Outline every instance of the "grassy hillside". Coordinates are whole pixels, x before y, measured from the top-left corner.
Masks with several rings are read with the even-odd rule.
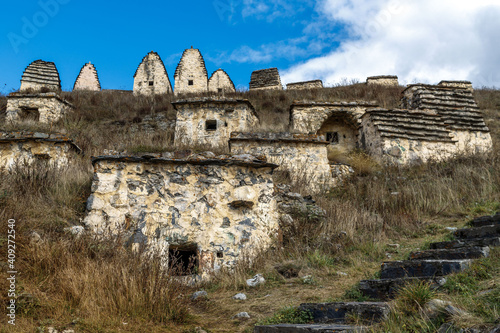
[[[289,305],[356,297],[353,287],[360,279],[371,277],[378,271],[380,262],[388,258],[401,259],[414,249],[424,247],[426,243],[448,237],[447,227],[461,227],[472,218],[500,210],[500,91],[477,90],[476,97],[493,137],[494,151],[488,156],[460,157],[450,161],[409,168],[382,168],[360,152],[349,157],[359,171],[342,186],[315,198],[317,202],[326,212],[326,218],[320,220],[315,214],[297,213],[296,222],[284,233],[284,244],[262,254],[250,264],[243,262],[232,273],[224,272],[205,285],[195,288],[181,285],[164,274],[155,260],[149,261],[124,249],[119,242],[99,242],[88,236],[77,238],[63,229],[78,224],[84,216],[92,178],[90,156],[103,154],[107,150],[135,152],[173,150],[173,130],[140,131],[140,126],[148,117],[161,115],[164,122],[175,118],[170,95],[149,99],[118,92],[86,93],[64,93],[64,97],[76,106],[76,110],[65,119],[51,127],[30,123],[11,125],[4,122],[5,98],[0,96],[0,129],[63,132],[74,139],[85,152],[70,169],[58,172],[39,166],[30,170],[20,169],[11,175],[0,175],[0,231],[0,246],[6,248],[7,219],[16,219],[19,306],[15,328],[0,322],[0,332],[36,332],[48,327],[73,328],[77,332],[195,332],[195,327],[202,327],[209,332],[250,332],[255,323],[270,318],[294,316],[280,310]],[[229,97],[250,99],[264,124],[258,130],[284,131],[288,125],[290,104],[295,100],[337,101],[342,100],[376,100],[382,106],[390,108],[399,105],[401,88],[369,87],[360,84],[311,91],[252,92],[234,94]],[[488,265],[490,274],[480,276],[466,298],[454,288],[442,296],[458,302],[472,314],[470,320],[478,325],[489,325],[498,315],[498,271],[499,252],[495,251]],[[257,273],[263,274],[267,283],[257,288],[248,288],[244,281]],[[1,261],[0,288],[8,291],[6,262]],[[191,301],[189,295],[202,288],[208,292],[208,299]],[[473,297],[482,291],[493,289],[493,301]],[[284,269],[295,270],[299,276],[287,279],[277,272]],[[402,316],[401,323],[395,319],[380,330],[402,326],[408,316]],[[246,310],[251,316],[249,320],[231,319],[235,314]],[[230,298],[238,292],[245,292],[249,300],[237,301]],[[1,292],[0,301],[6,304],[6,293]],[[402,245],[397,249],[387,245],[394,243]],[[294,190],[305,194],[300,185]]]

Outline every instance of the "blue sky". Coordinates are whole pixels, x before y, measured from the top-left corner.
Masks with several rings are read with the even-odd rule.
[[[402,83],[422,82],[435,83],[443,79],[469,79],[477,86],[500,86],[500,72],[498,68],[500,56],[500,3],[496,0],[459,1],[455,0],[423,0],[417,1],[395,0],[267,0],[213,0],[182,2],[156,1],[131,2],[127,1],[26,0],[4,2],[0,16],[0,92],[4,94],[19,88],[22,72],[29,63],[38,59],[55,62],[59,70],[64,90],[71,90],[81,67],[89,60],[96,65],[103,89],[132,89],[133,75],[142,58],[151,50],[158,52],[163,60],[171,80],[183,50],[192,46],[201,49],[209,74],[219,68],[226,70],[238,88],[247,88],[252,70],[278,66],[284,83],[321,78],[327,86],[353,79],[363,81],[367,76],[389,74],[398,75]]]

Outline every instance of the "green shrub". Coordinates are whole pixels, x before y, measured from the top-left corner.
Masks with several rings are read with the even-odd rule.
[[[297,308],[290,306],[282,309],[277,312],[272,316],[266,319],[259,321],[257,325],[270,325],[286,323],[291,324],[303,324],[310,323],[313,319],[311,312],[307,311],[300,310]]]

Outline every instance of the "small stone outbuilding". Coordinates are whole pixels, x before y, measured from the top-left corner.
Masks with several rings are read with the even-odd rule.
[[[235,86],[233,82],[225,71],[221,69],[214,72],[208,81],[208,91],[211,92],[220,94],[234,92],[236,91]]]
[[[208,91],[208,75],[203,57],[200,51],[191,47],[191,49],[186,49],[183,54],[174,74],[175,86],[175,95],[187,93],[203,93]]]
[[[372,108],[377,106],[375,102],[314,102],[306,101],[300,102],[296,101],[291,105],[290,112],[290,131],[294,133],[305,133],[323,135],[324,139],[329,142],[328,151],[331,153],[345,153],[357,147],[358,147],[358,131],[361,117],[365,112],[367,108]]]
[[[143,58],[134,75],[134,82],[133,91],[135,95],[142,95],[151,96],[159,94],[167,94],[173,92],[171,84],[166,69],[162,60],[158,53],[152,51]]]
[[[7,96],[7,101],[6,120],[10,122],[23,121],[29,120],[32,121],[50,124],[56,122],[69,112],[74,107],[69,103],[53,92],[47,93],[30,94],[12,93]]]
[[[74,84],[73,91],[100,91],[101,87],[97,71],[93,64],[89,62],[83,66]]]
[[[55,64],[52,62],[48,62],[41,60],[36,60],[29,65],[25,70],[22,76],[20,90],[20,92],[36,92],[61,91],[61,83],[58,71]]]
[[[395,87],[399,86],[399,84],[398,77],[394,75],[383,75],[381,76],[376,76],[368,77],[366,81],[367,86],[368,85],[378,85],[391,87]]]
[[[329,163],[327,153],[327,147],[329,143],[322,136],[306,134],[278,133],[249,133],[233,132],[229,141],[231,154],[243,154],[262,155],[266,157],[269,162],[276,164],[280,166],[277,170],[288,172],[291,180],[303,184],[310,192],[317,192],[326,187],[332,186],[332,172]]]
[[[143,245],[161,255],[167,262],[179,264],[183,270],[180,275],[198,274],[203,276],[212,271],[216,271],[223,267],[233,267],[241,258],[252,259],[259,250],[265,250],[278,235],[278,217],[272,174],[277,166],[251,156],[216,156],[211,152],[179,158],[169,152],[166,157],[148,158],[128,156],[102,156],[93,159],[94,171],[92,193],[87,202],[88,213],[83,221],[89,229],[104,236],[122,235],[132,247]]]
[[[227,149],[231,131],[246,132],[254,128],[258,125],[259,119],[252,104],[247,100],[216,98],[203,98],[199,99],[181,100],[172,103],[177,112],[175,132],[175,145],[185,145],[190,147],[197,146],[202,146]]]
[[[443,118],[443,122],[447,125],[453,139],[457,141],[457,151],[464,153],[479,153],[491,151],[492,145],[491,136],[489,132],[489,128],[485,124],[483,116],[475,100],[471,83],[466,81],[444,81],[437,85],[418,84],[410,85],[403,91],[402,107],[407,109],[424,110],[434,110]]]
[[[274,90],[283,90],[283,88],[280,77],[279,72],[277,68],[270,68],[259,70],[252,72],[249,87],[250,90],[265,90],[269,89]]]
[[[59,168],[67,167],[69,163],[77,154],[81,153],[81,150],[73,141],[61,134],[34,133],[32,132],[0,132],[0,172],[13,171],[17,167],[23,168],[32,165],[37,162],[47,163],[49,166]]]
[[[400,110],[372,109],[363,114],[360,130],[360,146],[376,159],[383,163],[400,165],[424,163],[432,160],[437,161],[449,159],[457,153],[457,141],[453,139],[449,130],[443,118],[437,112],[429,110]]]
[[[290,83],[286,85],[287,90],[301,90],[314,89],[318,89],[323,88],[323,82],[320,80],[312,80],[310,81],[298,82]]]

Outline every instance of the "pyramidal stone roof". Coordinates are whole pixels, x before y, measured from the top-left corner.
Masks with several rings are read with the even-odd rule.
[[[100,91],[101,87],[97,71],[94,65],[89,62],[83,66],[76,80],[74,85],[73,90],[81,90]]]
[[[143,65],[149,61],[157,61],[161,62],[161,65],[163,68],[165,75],[167,75],[167,71],[162,60],[160,56],[157,52],[151,51],[145,56],[143,58],[141,62],[135,72],[133,77],[135,78],[137,76],[138,72],[142,65]]]
[[[280,76],[277,68],[269,68],[265,69],[259,70],[252,72],[249,87],[251,89],[281,87],[282,90],[282,86]]]
[[[448,127],[444,122],[443,117],[436,112],[416,110],[416,111],[395,109],[396,110],[388,110],[380,108],[368,109],[362,118],[368,117],[372,125],[376,127],[382,137],[401,139],[405,139],[421,141],[446,142],[455,142],[451,137],[450,131]]]
[[[236,89],[234,84],[229,75],[223,69],[219,69],[215,71],[214,71],[208,81],[209,89],[209,90],[213,87],[212,91],[213,90],[217,91],[218,90],[213,88],[228,88],[223,85],[227,84],[232,92],[236,91]],[[219,82],[214,82],[217,80]]]
[[[473,90],[467,87],[435,85],[415,84],[407,87],[403,93],[402,108],[422,110],[436,110],[443,119],[443,121],[451,129],[461,131],[470,131],[489,132],[488,128],[474,98]]]
[[[208,76],[204,59],[199,49],[195,49],[191,47],[190,49],[185,49],[182,56],[174,74],[175,79],[180,76],[184,70],[189,71],[195,66],[200,66],[204,76]]]
[[[61,83],[58,71],[54,63],[41,60],[36,60],[29,65],[25,70],[22,76],[21,83],[21,91],[30,89],[37,90],[44,88],[51,90],[61,90]]]
[[[160,56],[157,52],[151,51],[145,56],[143,58],[141,62],[138,66],[134,74],[134,93],[148,94],[153,92],[157,94],[166,93],[171,93],[173,90],[165,65]],[[148,82],[153,81],[153,86],[144,86],[142,83]]]

